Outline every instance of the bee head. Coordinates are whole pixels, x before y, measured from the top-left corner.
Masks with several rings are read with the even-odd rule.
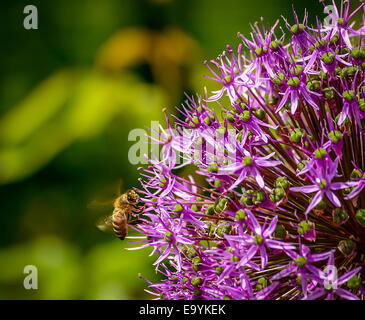
[[[125,202],[133,205],[138,203],[139,199],[139,195],[133,190],[128,190],[120,199],[120,201],[125,203]]]

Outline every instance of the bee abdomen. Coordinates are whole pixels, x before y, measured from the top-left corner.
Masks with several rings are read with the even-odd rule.
[[[113,213],[113,217],[112,222],[113,230],[115,234],[119,239],[124,240],[127,235],[128,227],[127,223],[127,219],[124,213],[122,213],[118,210],[117,212]]]

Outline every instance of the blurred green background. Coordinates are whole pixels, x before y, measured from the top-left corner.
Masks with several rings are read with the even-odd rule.
[[[314,22],[314,15],[324,18],[323,7],[315,0],[310,1],[274,0],[268,1],[222,0],[72,0],[24,1],[1,1],[0,8],[0,204],[0,299],[145,299],[151,297],[143,291],[147,284],[136,276],[139,271],[150,280],[157,280],[149,250],[135,251],[123,250],[132,245],[99,231],[94,225],[98,217],[111,213],[112,205],[95,208],[88,204],[116,197],[118,193],[118,181],[122,180],[124,189],[137,185],[137,166],[128,163],[128,149],[134,142],[127,139],[130,129],[148,127],[151,121],[162,119],[162,108],[167,107],[172,112],[183,99],[183,93],[202,92],[204,85],[215,86],[201,76],[208,73],[203,64],[203,60],[215,58],[229,43],[235,49],[239,42],[236,36],[238,31],[247,34],[250,30],[250,24],[264,17],[267,24],[273,24],[280,15],[286,16],[292,22],[292,2],[301,18],[306,7],[311,14],[310,21]],[[38,290],[25,290],[23,286],[23,270],[26,265],[36,265],[39,272]],[[28,3],[38,7],[38,30],[25,30],[23,26],[24,8]]]

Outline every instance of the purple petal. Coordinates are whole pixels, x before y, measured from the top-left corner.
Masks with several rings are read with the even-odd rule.
[[[290,191],[294,192],[309,193],[315,192],[318,191],[319,187],[316,185],[304,185],[306,186],[296,187],[292,187],[291,186]]]
[[[331,191],[329,190],[330,191],[326,191],[326,195],[327,197],[332,203],[333,204],[337,207],[341,207],[341,203],[337,196]]]
[[[261,263],[262,270],[263,269],[265,268],[268,261],[268,258],[266,250],[264,246],[260,246]]]
[[[295,249],[295,246],[293,244],[289,243],[282,242],[277,240],[267,239],[266,238],[265,243],[266,245],[271,248],[274,249],[285,250],[283,249],[291,250]]]
[[[294,114],[296,111],[298,104],[298,95],[296,91],[292,91],[291,94],[291,114]]]
[[[323,196],[323,192],[322,191],[318,191],[314,197],[313,197],[312,201],[307,208],[304,214],[306,215],[307,214],[315,207],[316,207],[318,203],[322,200]]]
[[[362,190],[363,189],[365,188],[365,181],[362,180],[358,185],[358,186],[353,189],[344,199],[349,200],[347,199],[351,199],[358,195]]]
[[[280,111],[287,101],[289,97],[290,93],[290,89],[288,88],[285,93],[282,99],[275,112],[276,112],[276,113]]]
[[[347,300],[360,300],[360,298],[348,291],[344,289],[340,288],[336,289],[336,294],[343,298]]]
[[[278,219],[278,216],[275,216],[271,221],[269,226],[263,233],[263,237],[265,238],[271,235],[275,230]]]
[[[255,216],[251,213],[247,214],[249,215],[249,219],[251,223],[252,228],[253,228],[256,235],[261,235],[262,232],[261,227]]]
[[[327,292],[323,289],[320,288],[316,289],[313,293],[308,296],[303,298],[302,300],[314,300],[324,295]]]
[[[360,271],[362,267],[358,267],[348,272],[340,277],[339,278],[337,282],[340,285],[348,281],[349,280]]]
[[[262,300],[266,298],[278,285],[278,283],[274,283],[269,286],[259,291],[256,295],[256,299],[258,300]]]
[[[258,246],[256,245],[252,245],[254,246],[251,246],[249,250],[248,250],[246,255],[241,259],[238,265],[241,267],[241,266],[245,266],[247,262],[251,260],[254,256],[256,253],[258,249]]]
[[[331,189],[334,190],[338,190],[351,187],[355,186],[359,183],[355,182],[334,182],[332,183],[331,184]]]
[[[312,254],[310,258],[311,261],[314,262],[321,261],[326,259],[329,258],[330,255],[333,254],[333,250],[330,251],[316,254]]]

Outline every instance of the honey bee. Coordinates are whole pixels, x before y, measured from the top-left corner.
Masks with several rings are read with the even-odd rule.
[[[120,240],[124,240],[128,233],[128,224],[134,224],[138,222],[138,220],[131,221],[131,217],[136,217],[144,211],[145,206],[137,207],[140,198],[135,190],[131,189],[120,195],[114,202],[114,209],[112,215],[105,218],[100,222],[97,226],[100,230],[105,231],[112,229],[114,233]]]

